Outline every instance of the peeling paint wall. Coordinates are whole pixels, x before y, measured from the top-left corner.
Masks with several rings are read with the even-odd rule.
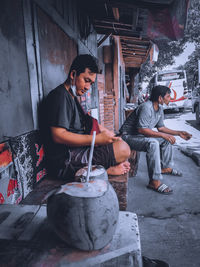
[[[64,81],[67,76],[71,62],[78,53],[88,53],[97,54],[97,49],[96,34],[94,30],[85,40],[81,40],[79,32],[78,20],[77,16],[78,10],[77,0],[71,0],[67,1],[61,0],[46,0],[42,1],[38,0],[1,0],[0,5],[0,70],[1,74],[0,85],[0,143],[6,141],[9,137],[13,137],[38,129],[37,118],[37,113],[39,101],[50,91]],[[90,93],[92,101],[88,99],[92,109],[98,108],[97,91],[93,88]]]
[[[31,130],[33,126],[32,113],[32,109],[30,93],[28,72],[26,56],[24,32],[22,6],[22,1],[2,0],[0,3],[0,69],[1,76],[0,81],[0,126],[0,143],[8,138],[4,136],[14,136]]]
[[[37,10],[38,24],[39,45],[42,76],[42,83],[45,96],[53,89],[66,80],[70,66],[74,58],[76,57],[78,48],[77,47],[77,43],[73,40],[56,25],[49,16],[47,16],[38,6]]]

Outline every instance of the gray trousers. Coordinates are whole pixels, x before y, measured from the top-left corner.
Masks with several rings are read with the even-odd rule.
[[[153,179],[158,180],[162,179],[161,169],[164,168],[172,168],[173,166],[173,156],[172,145],[166,140],[162,138],[156,138],[140,136],[131,135],[125,134],[127,135],[122,135],[122,139],[126,142],[127,142],[131,149],[138,151],[142,151],[146,152],[146,158],[148,170],[149,179],[151,180]]]

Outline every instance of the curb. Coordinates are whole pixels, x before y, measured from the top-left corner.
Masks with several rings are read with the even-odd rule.
[[[198,166],[200,167],[200,152],[196,150],[192,150],[191,148],[179,148],[181,152],[187,156],[192,158],[197,165]]]

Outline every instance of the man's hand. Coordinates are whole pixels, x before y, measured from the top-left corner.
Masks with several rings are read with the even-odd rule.
[[[172,144],[174,144],[176,142],[176,138],[172,135],[163,133],[162,137],[166,140]]]
[[[97,134],[96,138],[96,142],[95,143],[99,145],[103,145],[112,143],[116,141],[121,140],[121,138],[119,137],[115,137],[113,133],[109,131],[102,131],[101,133]]]
[[[113,131],[109,130],[100,124],[99,125],[100,132],[103,132],[104,131],[113,136],[115,136],[115,133]]]
[[[185,131],[179,131],[179,134],[178,134],[181,138],[185,140],[189,140],[192,136],[192,135]]]

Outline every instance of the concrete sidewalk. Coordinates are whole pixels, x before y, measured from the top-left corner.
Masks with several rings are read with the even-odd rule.
[[[150,258],[154,258],[164,260],[170,264],[170,267],[200,267],[200,178],[200,167],[189,157],[180,152],[178,148],[174,146],[174,156],[175,168],[183,172],[183,176],[179,177],[167,175],[163,176],[163,182],[170,186],[174,191],[172,195],[162,195],[146,188],[148,181],[147,169],[145,153],[141,152],[139,163],[139,168],[136,177],[129,178],[128,197],[128,211],[134,212],[138,215],[142,249],[142,254]]]

